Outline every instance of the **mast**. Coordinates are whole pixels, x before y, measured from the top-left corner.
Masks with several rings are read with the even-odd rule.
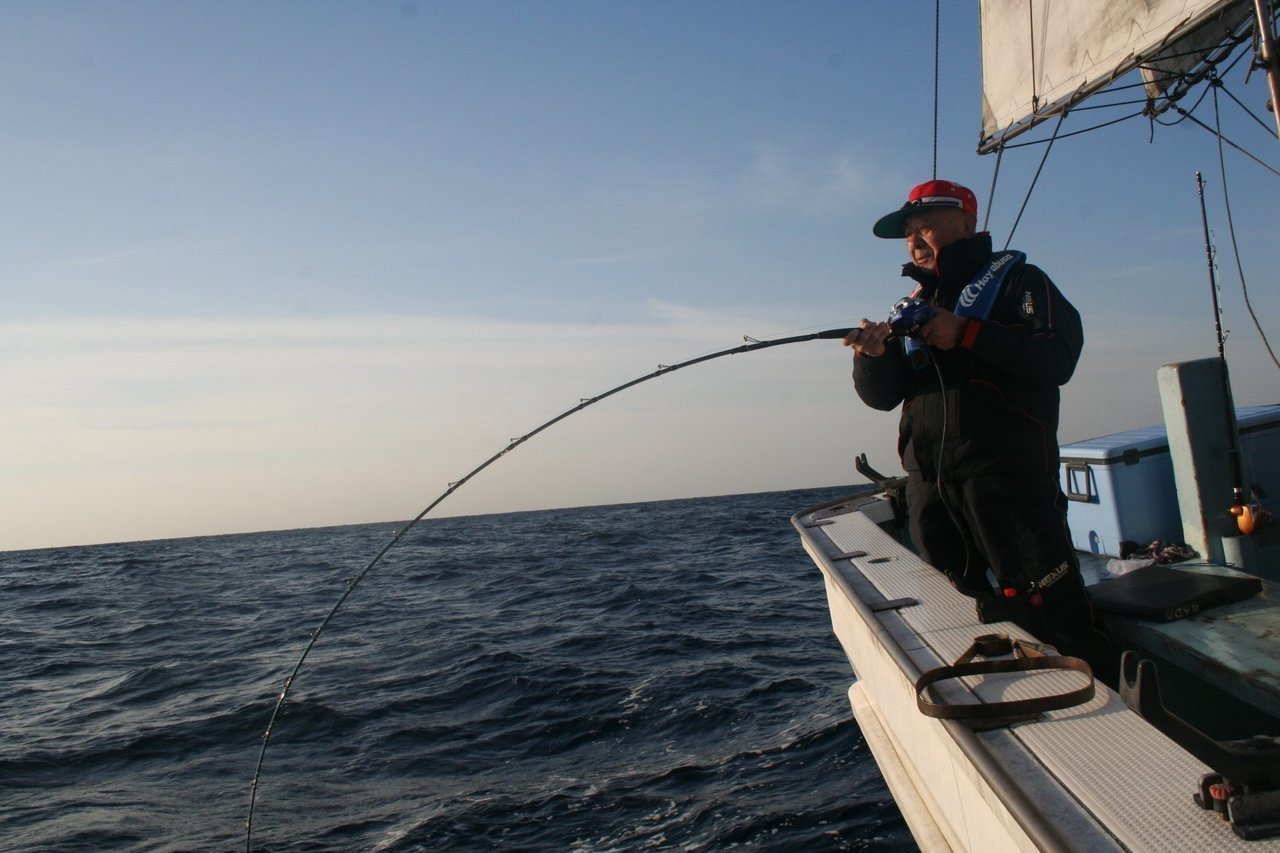
[[[1271,17],[1267,9],[1267,0],[1254,0],[1259,39],[1261,64],[1267,75],[1271,99],[1271,108],[1277,127],[1277,133],[1280,134],[1280,58],[1277,54],[1275,36],[1272,30]]]

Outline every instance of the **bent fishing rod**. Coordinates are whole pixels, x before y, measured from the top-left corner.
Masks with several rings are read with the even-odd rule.
[[[267,748],[281,712],[300,670],[325,629],[362,581],[379,565],[390,550],[427,515],[466,483],[496,462],[535,436],[567,418],[605,399],[640,384],[683,368],[728,356],[784,345],[815,340],[844,339],[853,328],[838,328],[819,332],[770,340],[757,340],[744,335],[745,344],[697,357],[672,365],[659,365],[656,370],[624,383],[593,397],[581,398],[578,404],[550,419],[520,437],[514,438],[502,449],[471,470],[459,480],[449,483],[447,489],[402,528],[398,530],[363,569],[347,581],[346,588],[312,634],[279,693],[266,728],[262,735],[262,744],[251,785],[251,796],[246,823],[246,852],[251,851],[254,812]]]

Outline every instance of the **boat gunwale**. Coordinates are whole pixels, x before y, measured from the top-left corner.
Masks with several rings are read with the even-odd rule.
[[[850,560],[846,560],[856,572],[856,579],[848,576],[834,565],[834,558],[811,534],[811,530],[823,526],[820,520],[809,520],[815,515],[844,505],[848,506],[847,512],[859,512],[869,504],[883,500],[883,488],[800,510],[790,519],[823,572],[835,582],[884,650],[908,679],[915,681],[923,672],[902,646],[881,616],[889,616],[902,621],[896,610],[875,611],[867,603],[867,598],[884,597]],[[1073,850],[1078,846],[1063,835],[993,753],[989,746],[970,727],[959,721],[938,719],[939,724],[968,759],[1017,824],[1039,850]],[[1119,847],[1120,841],[1080,803],[1080,808],[1098,830]],[[866,585],[869,597],[854,587],[860,582]]]

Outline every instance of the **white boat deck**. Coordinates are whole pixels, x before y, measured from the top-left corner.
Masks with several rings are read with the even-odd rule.
[[[979,635],[997,632],[1034,640],[1012,623],[979,624],[971,601],[955,591],[944,577],[882,531],[868,514],[837,509],[805,513],[795,519],[807,550],[823,570],[834,629],[858,676],[849,694],[861,727],[918,842],[926,849],[982,850],[1280,850],[1280,840],[1246,842],[1236,836],[1227,822],[1194,804],[1193,796],[1207,768],[1131,711],[1114,692],[1099,684],[1096,697],[1086,704],[1044,714],[1039,720],[978,733],[960,723],[929,718],[918,711],[913,683],[922,672],[955,661]],[[939,684],[939,696],[950,702],[993,702],[1066,692],[1082,685],[1081,673],[1053,671],[966,678]],[[883,602],[906,598],[916,603],[879,610]],[[879,500],[867,513],[884,512],[888,505]]]

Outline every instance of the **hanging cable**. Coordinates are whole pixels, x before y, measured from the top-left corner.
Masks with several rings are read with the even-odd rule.
[[[245,850],[252,851],[253,819],[267,747],[283,707],[301,669],[323,632],[358,586],[382,561],[389,551],[430,512],[452,494],[485,469],[533,437],[568,417],[620,392],[662,375],[696,364],[727,356],[783,345],[815,340],[843,339],[851,332],[852,328],[839,328],[818,332],[771,340],[758,341],[744,336],[745,344],[694,358],[672,365],[659,365],[657,370],[624,383],[594,397],[581,398],[578,404],[545,422],[524,435],[511,440],[507,446],[474,468],[459,480],[449,483],[447,489],[393,536],[361,571],[349,580],[344,591],[311,635],[278,696],[262,738],[262,744],[251,784],[251,795],[246,824]]]
[[[940,50],[940,8],[941,0],[935,0],[935,33],[934,56],[933,103],[933,159],[932,178],[936,181],[938,173],[937,163],[938,159],[939,107]]]

